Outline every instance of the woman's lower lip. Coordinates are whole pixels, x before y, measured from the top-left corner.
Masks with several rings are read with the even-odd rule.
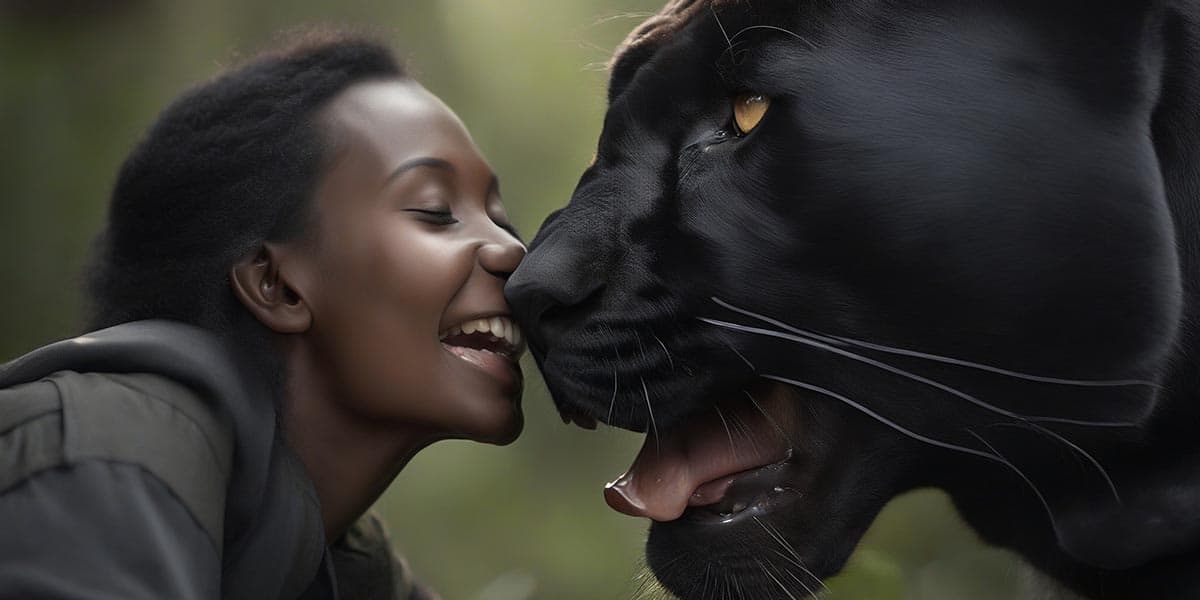
[[[498,382],[505,393],[510,395],[519,391],[521,386],[519,367],[515,361],[504,355],[484,350],[460,346],[454,346],[442,343],[443,347],[450,353],[489,375]]]

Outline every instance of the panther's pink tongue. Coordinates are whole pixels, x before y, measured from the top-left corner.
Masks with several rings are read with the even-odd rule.
[[[737,474],[784,460],[788,453],[788,445],[775,426],[761,412],[752,410],[736,415],[737,423],[730,423],[731,415],[722,415],[714,411],[690,418],[678,427],[659,436],[649,432],[641,450],[628,471],[605,488],[605,499],[613,509],[632,516],[647,517],[657,521],[670,521],[680,517],[688,506],[707,505],[720,501]]]

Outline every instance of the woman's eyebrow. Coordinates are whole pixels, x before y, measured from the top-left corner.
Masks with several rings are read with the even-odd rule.
[[[423,167],[434,168],[447,171],[453,174],[456,170],[453,164],[443,159],[432,157],[418,157],[404,162],[395,168],[388,176],[385,180],[385,184],[389,183],[402,175],[406,172],[418,168]],[[492,173],[486,195],[499,194],[499,177]]]
[[[434,168],[448,171],[454,174],[455,168],[450,162],[443,159],[432,157],[418,157],[404,162],[395,168],[388,176],[385,180],[385,183],[389,183],[405,173],[416,168],[425,167]]]

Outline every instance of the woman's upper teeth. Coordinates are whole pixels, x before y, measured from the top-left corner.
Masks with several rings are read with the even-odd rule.
[[[489,334],[498,339],[503,339],[514,348],[519,346],[522,339],[520,331],[510,318],[503,316],[471,320],[462,323],[451,328],[440,335],[441,339],[460,334],[467,334],[478,333]]]

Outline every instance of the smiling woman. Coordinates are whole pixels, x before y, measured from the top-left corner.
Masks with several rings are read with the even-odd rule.
[[[431,598],[392,554],[378,521],[363,515],[414,454],[435,441],[452,438],[507,445],[522,430],[521,336],[509,318],[502,287],[525,253],[503,211],[497,178],[454,112],[406,74],[385,46],[362,37],[323,33],[261,56],[187,92],[167,109],[122,166],[89,278],[95,332],[41,348],[0,368],[0,563],[0,590],[18,597],[105,596],[135,598]]]
[[[238,269],[236,292],[262,320],[271,323],[277,303],[257,292],[268,277],[303,300],[308,311],[299,313],[298,327],[283,319],[277,326],[287,332],[304,327],[316,343],[303,345],[303,360],[289,370],[302,380],[295,390],[337,390],[356,416],[463,437],[507,444],[521,431],[520,414],[511,400],[520,396],[521,380],[515,360],[520,348],[505,338],[510,323],[500,286],[524,255],[501,205],[497,179],[458,119],[435,97],[411,79],[362,82],[346,90],[319,117],[337,141],[330,158],[332,165],[315,192],[313,230],[289,245],[266,245],[260,258]],[[478,321],[494,319],[498,327],[479,330]],[[453,329],[465,326],[472,334],[447,336]],[[308,380],[333,373],[339,382]]]

